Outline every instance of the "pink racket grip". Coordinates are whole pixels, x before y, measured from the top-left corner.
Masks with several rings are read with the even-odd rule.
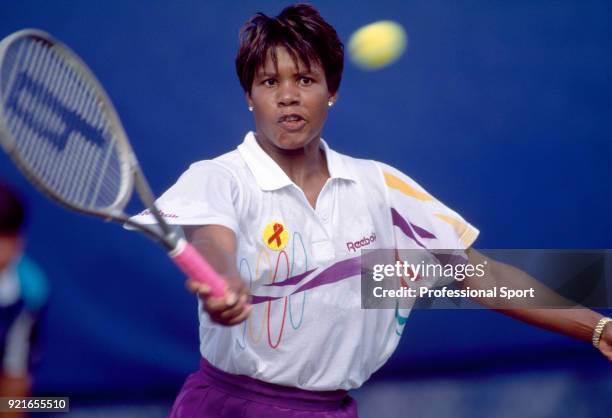
[[[175,263],[188,277],[207,285],[211,288],[210,296],[217,297],[223,297],[227,289],[226,281],[219,275],[190,243],[183,239],[180,239],[175,249],[168,253]]]

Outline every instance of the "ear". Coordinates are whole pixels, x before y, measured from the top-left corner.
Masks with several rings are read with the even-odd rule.
[[[250,93],[246,92],[245,93],[245,97],[247,104],[247,106],[252,107],[254,107],[254,104],[251,97]]]
[[[328,100],[333,102],[335,104],[338,100],[339,97],[337,92],[334,93],[330,95]]]

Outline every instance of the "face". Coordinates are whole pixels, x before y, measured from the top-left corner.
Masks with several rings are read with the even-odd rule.
[[[311,63],[311,70],[301,61],[296,64],[285,48],[279,46],[276,50],[278,64],[276,68],[269,52],[263,67],[258,69],[254,77],[251,93],[247,95],[248,104],[254,108],[257,137],[264,148],[272,147],[282,151],[300,150],[311,143],[318,143],[323,126],[327,117],[329,100],[335,101],[335,95],[329,93],[323,69],[318,63]]]

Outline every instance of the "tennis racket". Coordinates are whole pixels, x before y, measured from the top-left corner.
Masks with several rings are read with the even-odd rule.
[[[178,267],[189,277],[206,284],[211,288],[211,296],[222,297],[226,290],[225,282],[188,242],[178,232],[178,227],[167,224],[154,204],[155,199],[142,172],[119,118],[108,96],[91,71],[81,59],[65,45],[41,30],[27,29],[9,35],[0,42],[0,144],[21,171],[35,187],[51,199],[72,210],[129,225],[163,245]],[[132,221],[123,211],[135,189],[142,202],[157,222],[157,226],[143,225]]]

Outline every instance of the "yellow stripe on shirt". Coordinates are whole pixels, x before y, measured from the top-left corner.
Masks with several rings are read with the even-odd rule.
[[[432,196],[424,192],[420,191],[409,185],[405,182],[399,178],[387,172],[383,172],[386,184],[391,188],[395,189],[410,197],[423,201],[431,201],[435,199]]]
[[[477,231],[464,222],[457,219],[453,217],[440,213],[434,213],[434,215],[443,221],[451,225],[454,229],[464,247],[467,248],[474,242],[477,236]]]

